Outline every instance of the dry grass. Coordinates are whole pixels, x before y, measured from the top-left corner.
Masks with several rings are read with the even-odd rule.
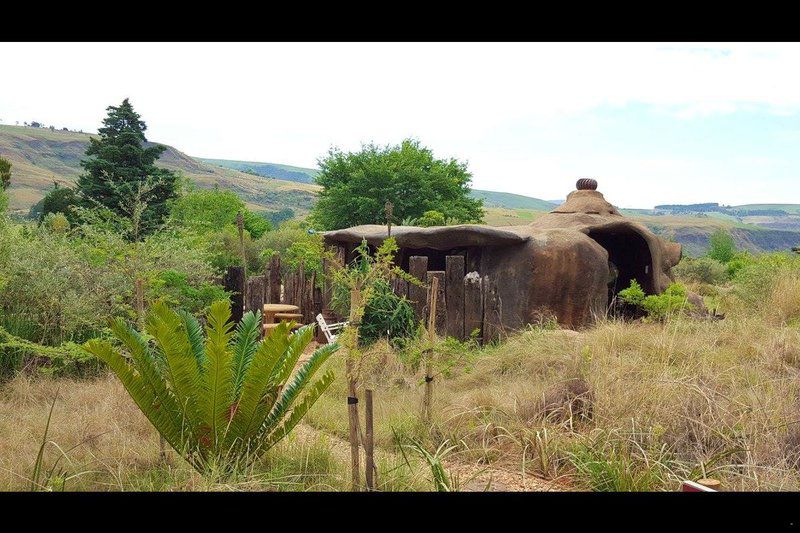
[[[725,321],[677,318],[664,323],[627,323],[607,321],[581,332],[533,328],[510,337],[503,345],[484,348],[442,342],[436,350],[440,372],[435,382],[434,425],[421,424],[422,374],[415,367],[414,348],[400,354],[381,342],[373,346],[362,382],[375,390],[376,443],[378,447],[379,481],[383,490],[431,490],[430,473],[418,462],[405,465],[399,444],[415,439],[432,451],[445,441],[457,446],[444,465],[453,472],[490,472],[513,476],[526,488],[543,489],[536,477],[556,480],[559,488],[599,490],[675,490],[682,479],[709,476],[721,479],[726,490],[800,490],[800,330],[797,326],[799,282],[789,279],[778,282],[761,316],[728,310]],[[221,484],[201,478],[173,454],[168,467],[158,463],[158,437],[113,376],[87,381],[20,376],[0,387],[0,489],[25,490],[28,486],[52,397],[59,391],[49,439],[64,451],[76,445],[60,463],[68,474],[83,474],[67,482],[67,490],[347,490],[349,483],[344,365],[341,354],[330,361],[338,378],[309,414],[302,429],[267,455],[265,462],[245,477]],[[60,454],[55,444],[47,447],[45,466],[53,464]]]

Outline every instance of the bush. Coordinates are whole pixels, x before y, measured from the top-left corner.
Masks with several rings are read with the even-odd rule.
[[[366,305],[359,329],[359,339],[365,346],[370,344],[385,336],[395,348],[401,347],[405,340],[415,334],[415,322],[413,309],[406,299],[397,296],[386,281],[376,281],[370,293],[370,297]]]
[[[716,285],[724,283],[728,280],[728,267],[719,261],[710,257],[702,257],[694,259],[686,256],[673,270],[678,277],[687,281]]]
[[[258,341],[261,324],[260,313],[247,312],[234,331],[229,300],[213,303],[206,317],[205,336],[198,321],[188,313],[173,311],[161,302],[153,306],[147,318],[146,337],[119,318],[111,322],[111,329],[128,354],[128,359],[108,341],[95,339],[84,344],[84,349],[108,364],[145,415],[166,441],[200,473],[226,476],[240,469],[247,469],[291,431],[334,380],[330,370],[314,383],[311,379],[329,356],[339,348],[335,343],[321,347],[294,373],[294,368],[313,337],[313,327],[306,326],[291,334],[289,324],[283,323],[262,341]]]
[[[446,225],[445,216],[441,212],[434,210],[430,210],[425,212],[417,221],[417,225],[424,227],[442,226]]]
[[[649,295],[645,297],[642,306],[647,312],[649,317],[661,320],[678,313],[690,310],[692,306],[687,299],[687,291],[684,286],[677,283],[673,283],[661,295]]]
[[[193,285],[189,283],[188,274],[169,269],[158,274],[151,284],[151,296],[153,300],[160,299],[169,304],[188,310],[194,314],[205,312],[213,302],[229,298],[223,287],[205,280]]]
[[[48,192],[45,197],[31,208],[29,216],[41,223],[50,214],[54,214],[59,213],[66,217],[70,224],[77,223],[77,214],[74,208],[79,204],[79,200],[73,188],[63,187],[56,182],[53,189]]]
[[[733,278],[734,294],[748,309],[757,311],[766,316],[776,318],[782,322],[792,322],[800,317],[800,256],[783,252],[776,252],[750,257],[744,260]]]
[[[720,228],[711,235],[709,241],[709,248],[708,257],[716,260],[722,263],[726,263],[731,260],[736,252],[736,248],[734,240],[730,233],[724,229]]]
[[[641,306],[643,303],[646,295],[638,282],[634,279],[632,279],[628,288],[619,291],[618,296],[627,304],[637,306]]]
[[[692,307],[687,300],[687,291],[685,287],[677,283],[672,283],[661,295],[646,295],[638,283],[634,278],[631,282],[629,287],[623,290],[618,293],[619,297],[627,304],[639,307],[647,312],[648,317],[660,320],[677,313],[688,310]]]
[[[199,233],[212,233],[227,230],[231,226],[235,226],[237,214],[242,211],[244,229],[249,233],[252,238],[257,239],[272,228],[271,223],[264,217],[248,210],[242,200],[233,192],[216,188],[209,190],[201,190],[191,191],[175,201],[171,211],[171,218],[174,224],[191,229]]]

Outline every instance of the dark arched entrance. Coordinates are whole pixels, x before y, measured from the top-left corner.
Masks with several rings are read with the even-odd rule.
[[[610,268],[615,267],[617,271],[616,277],[612,275],[609,281],[609,304],[613,303],[614,297],[618,292],[628,287],[633,279],[637,281],[646,294],[655,294],[652,256],[646,240],[636,231],[625,225],[611,225],[589,231],[588,236],[605,248],[609,256]]]

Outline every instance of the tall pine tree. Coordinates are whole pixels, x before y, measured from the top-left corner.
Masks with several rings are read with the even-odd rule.
[[[99,139],[92,138],[85,154],[90,157],[80,163],[86,172],[79,177],[76,188],[88,208],[100,204],[120,216],[128,218],[136,218],[139,227],[135,233],[137,238],[154,230],[168,214],[168,201],[177,196],[178,180],[174,172],[155,166],[155,162],[167,148],[160,145],[144,147],[146,125],[126,98],[119,107],[108,106],[108,115],[103,121],[104,127],[99,129]]]

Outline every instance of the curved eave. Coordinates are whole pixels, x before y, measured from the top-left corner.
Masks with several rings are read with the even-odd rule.
[[[392,227],[392,236],[401,248],[428,248],[440,250],[445,250],[462,247],[470,247],[507,246],[526,242],[530,237],[488,226],[468,224],[464,225],[433,227],[397,226]],[[340,244],[345,243],[358,244],[365,238],[370,245],[380,245],[388,236],[386,225],[363,225],[339,230],[323,232],[324,241],[328,244]]]

